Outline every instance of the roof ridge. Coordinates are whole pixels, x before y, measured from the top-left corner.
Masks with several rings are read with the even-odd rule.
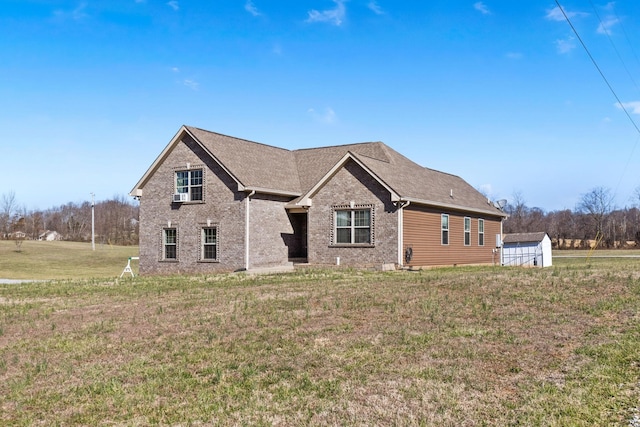
[[[446,175],[457,178],[461,178],[462,179],[459,175],[431,168],[423,166],[424,169],[434,172]]]
[[[368,145],[381,143],[384,144],[380,141],[372,141],[368,142],[351,143],[345,144],[340,144],[325,146],[315,147],[311,147],[296,149],[295,149],[291,151],[297,152],[301,151],[318,150],[329,149],[334,148],[338,148],[350,146],[361,145]]]
[[[273,145],[242,138],[221,133],[208,130],[193,126],[184,125],[188,130],[195,129],[207,133],[216,135],[233,139],[254,144],[277,149],[289,152],[292,152],[296,150],[291,150],[281,147]]]
[[[391,159],[387,152],[385,154],[387,158],[386,159],[382,159],[378,157],[374,157],[363,153],[353,152],[349,149],[348,152],[358,157],[365,157],[369,159],[386,163],[391,164]]]

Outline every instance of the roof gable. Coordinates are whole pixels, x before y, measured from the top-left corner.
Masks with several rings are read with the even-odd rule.
[[[400,200],[399,195],[365,165],[357,156],[350,152],[347,152],[337,163],[332,166],[330,170],[325,173],[304,195],[291,203],[290,206],[310,206],[312,198],[318,191],[321,188],[349,161],[353,161],[366,171],[368,173],[391,194],[391,200],[396,201]]]
[[[167,157],[173,147],[185,137],[192,137],[238,184],[239,190],[285,195],[299,198],[291,203],[296,206],[308,206],[314,193],[349,160],[353,160],[390,192],[393,200],[400,200],[452,209],[472,211],[498,216],[506,216],[485,197],[460,177],[421,166],[381,142],[372,142],[294,150],[289,150],[228,136],[194,127],[183,126],[163,151],[131,192],[132,196],[140,196],[145,183],[155,170]]]

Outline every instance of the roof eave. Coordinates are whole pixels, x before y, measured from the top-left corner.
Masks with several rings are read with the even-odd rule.
[[[299,192],[290,191],[286,190],[272,189],[260,187],[250,186],[243,186],[240,191],[254,191],[257,193],[272,195],[276,195],[290,197],[298,197],[302,194]]]
[[[499,217],[506,218],[507,216],[504,212],[495,210],[487,209],[483,209],[459,205],[440,202],[422,199],[413,198],[409,197],[402,197],[401,200],[403,201],[407,201],[412,203],[426,205],[441,208],[470,212],[486,214]]]

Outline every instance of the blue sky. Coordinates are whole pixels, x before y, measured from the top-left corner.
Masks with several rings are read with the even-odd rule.
[[[581,0],[560,2],[580,36],[578,40],[554,1],[374,0],[109,0],[1,0],[0,15],[0,123],[4,132],[0,153],[6,178],[0,185],[0,195],[14,192],[18,203],[30,209],[44,209],[69,202],[83,203],[94,192],[97,200],[126,195],[183,124],[290,149],[380,140],[424,166],[458,175],[493,199],[510,199],[518,191],[528,206],[551,210],[574,208],[581,195],[600,185],[615,193],[617,207],[630,206],[639,183],[640,135],[635,125],[640,122],[640,1],[629,0],[612,3]],[[615,97],[580,43],[581,38],[616,94]]]

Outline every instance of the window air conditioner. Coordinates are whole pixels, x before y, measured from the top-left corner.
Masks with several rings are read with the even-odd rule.
[[[184,202],[188,201],[188,193],[179,193],[173,195],[173,202]]]

